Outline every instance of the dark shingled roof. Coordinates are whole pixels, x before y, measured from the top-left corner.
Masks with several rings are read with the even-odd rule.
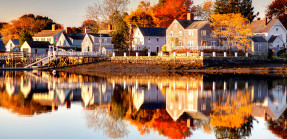
[[[256,20],[251,23],[250,26],[253,27],[252,32],[255,33],[264,33],[269,32],[269,31],[278,20],[279,19],[274,19],[276,20],[272,20],[267,23],[267,25],[265,25],[265,20]]]
[[[6,51],[6,49],[5,45],[1,39],[0,40],[0,51]]]
[[[61,30],[54,30],[56,31],[48,30],[43,30],[40,32],[35,34],[34,37],[51,37],[56,35],[64,31],[63,29]]]
[[[268,42],[272,43],[273,42],[277,39],[278,36],[276,35],[272,35],[268,41]]]
[[[27,42],[30,47],[33,48],[49,48],[50,42],[46,41],[29,41]]]
[[[20,45],[19,39],[11,39],[11,41],[12,41],[14,45]]]
[[[166,28],[155,28],[143,27],[139,27],[139,29],[143,35],[144,36],[157,36],[159,37],[166,36]]]
[[[253,42],[267,42],[266,39],[261,36],[253,36],[252,39]]]
[[[197,29],[201,27],[207,23],[208,23],[208,21],[200,20],[195,20],[193,21],[180,19],[176,19],[181,25],[184,29]]]
[[[83,40],[85,37],[86,33],[71,33],[73,34],[68,34],[68,36],[72,39],[79,40]]]
[[[72,43],[70,39],[66,33],[63,33],[63,34],[69,45],[72,45]]]
[[[100,37],[100,34],[91,33],[87,33],[90,35],[96,37]],[[107,34],[101,34],[101,37],[111,37]]]

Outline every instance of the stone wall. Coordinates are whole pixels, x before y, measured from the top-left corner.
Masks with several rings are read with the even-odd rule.
[[[111,62],[116,63],[125,63],[140,64],[157,65],[161,65],[179,67],[198,68],[202,68],[203,66],[203,58],[198,56],[182,57],[171,57],[173,56],[167,57],[163,57],[153,56],[149,57],[145,56],[141,56],[137,57],[132,56],[130,57],[113,57],[111,58]]]
[[[152,57],[144,56],[140,56],[138,57],[132,56],[130,57],[112,57],[111,60],[112,63],[123,63],[140,64],[144,64],[153,65],[161,67],[164,65],[165,66],[169,66],[174,68],[191,69],[207,67],[216,67],[235,66],[242,65],[255,64],[266,63],[270,63],[270,59],[269,62],[267,59],[258,57],[210,57],[192,56],[189,57],[185,56],[176,56],[178,57],[168,56],[161,57],[159,56],[150,56]]]
[[[230,66],[234,66],[250,64],[257,64],[266,63],[269,61],[265,58],[257,57],[204,57],[203,59],[203,63],[204,67],[215,67]]]

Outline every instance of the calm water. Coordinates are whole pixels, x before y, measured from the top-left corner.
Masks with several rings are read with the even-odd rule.
[[[66,138],[134,138],[138,139],[145,138],[153,139],[166,138],[253,138],[258,139],[283,138],[287,138],[287,106],[286,102],[287,88],[287,80],[283,77],[248,75],[207,75],[197,74],[170,76],[114,76],[105,78],[63,73],[59,73],[55,76],[44,72],[0,72],[0,138],[7,139],[19,138],[23,139]]]

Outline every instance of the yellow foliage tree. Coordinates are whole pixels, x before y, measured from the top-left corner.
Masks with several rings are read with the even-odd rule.
[[[238,49],[246,51],[251,48],[251,39],[253,35],[252,34],[252,29],[249,25],[248,23],[248,19],[244,18],[241,14],[237,14],[231,13],[229,14],[212,14],[210,19],[212,23],[211,24],[214,30],[214,37],[219,38],[219,41],[223,44],[225,40],[225,42],[229,48],[233,47],[237,47]]]

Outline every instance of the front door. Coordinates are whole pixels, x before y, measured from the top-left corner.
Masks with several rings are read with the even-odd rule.
[[[206,46],[206,41],[202,41],[201,44],[201,46]]]

